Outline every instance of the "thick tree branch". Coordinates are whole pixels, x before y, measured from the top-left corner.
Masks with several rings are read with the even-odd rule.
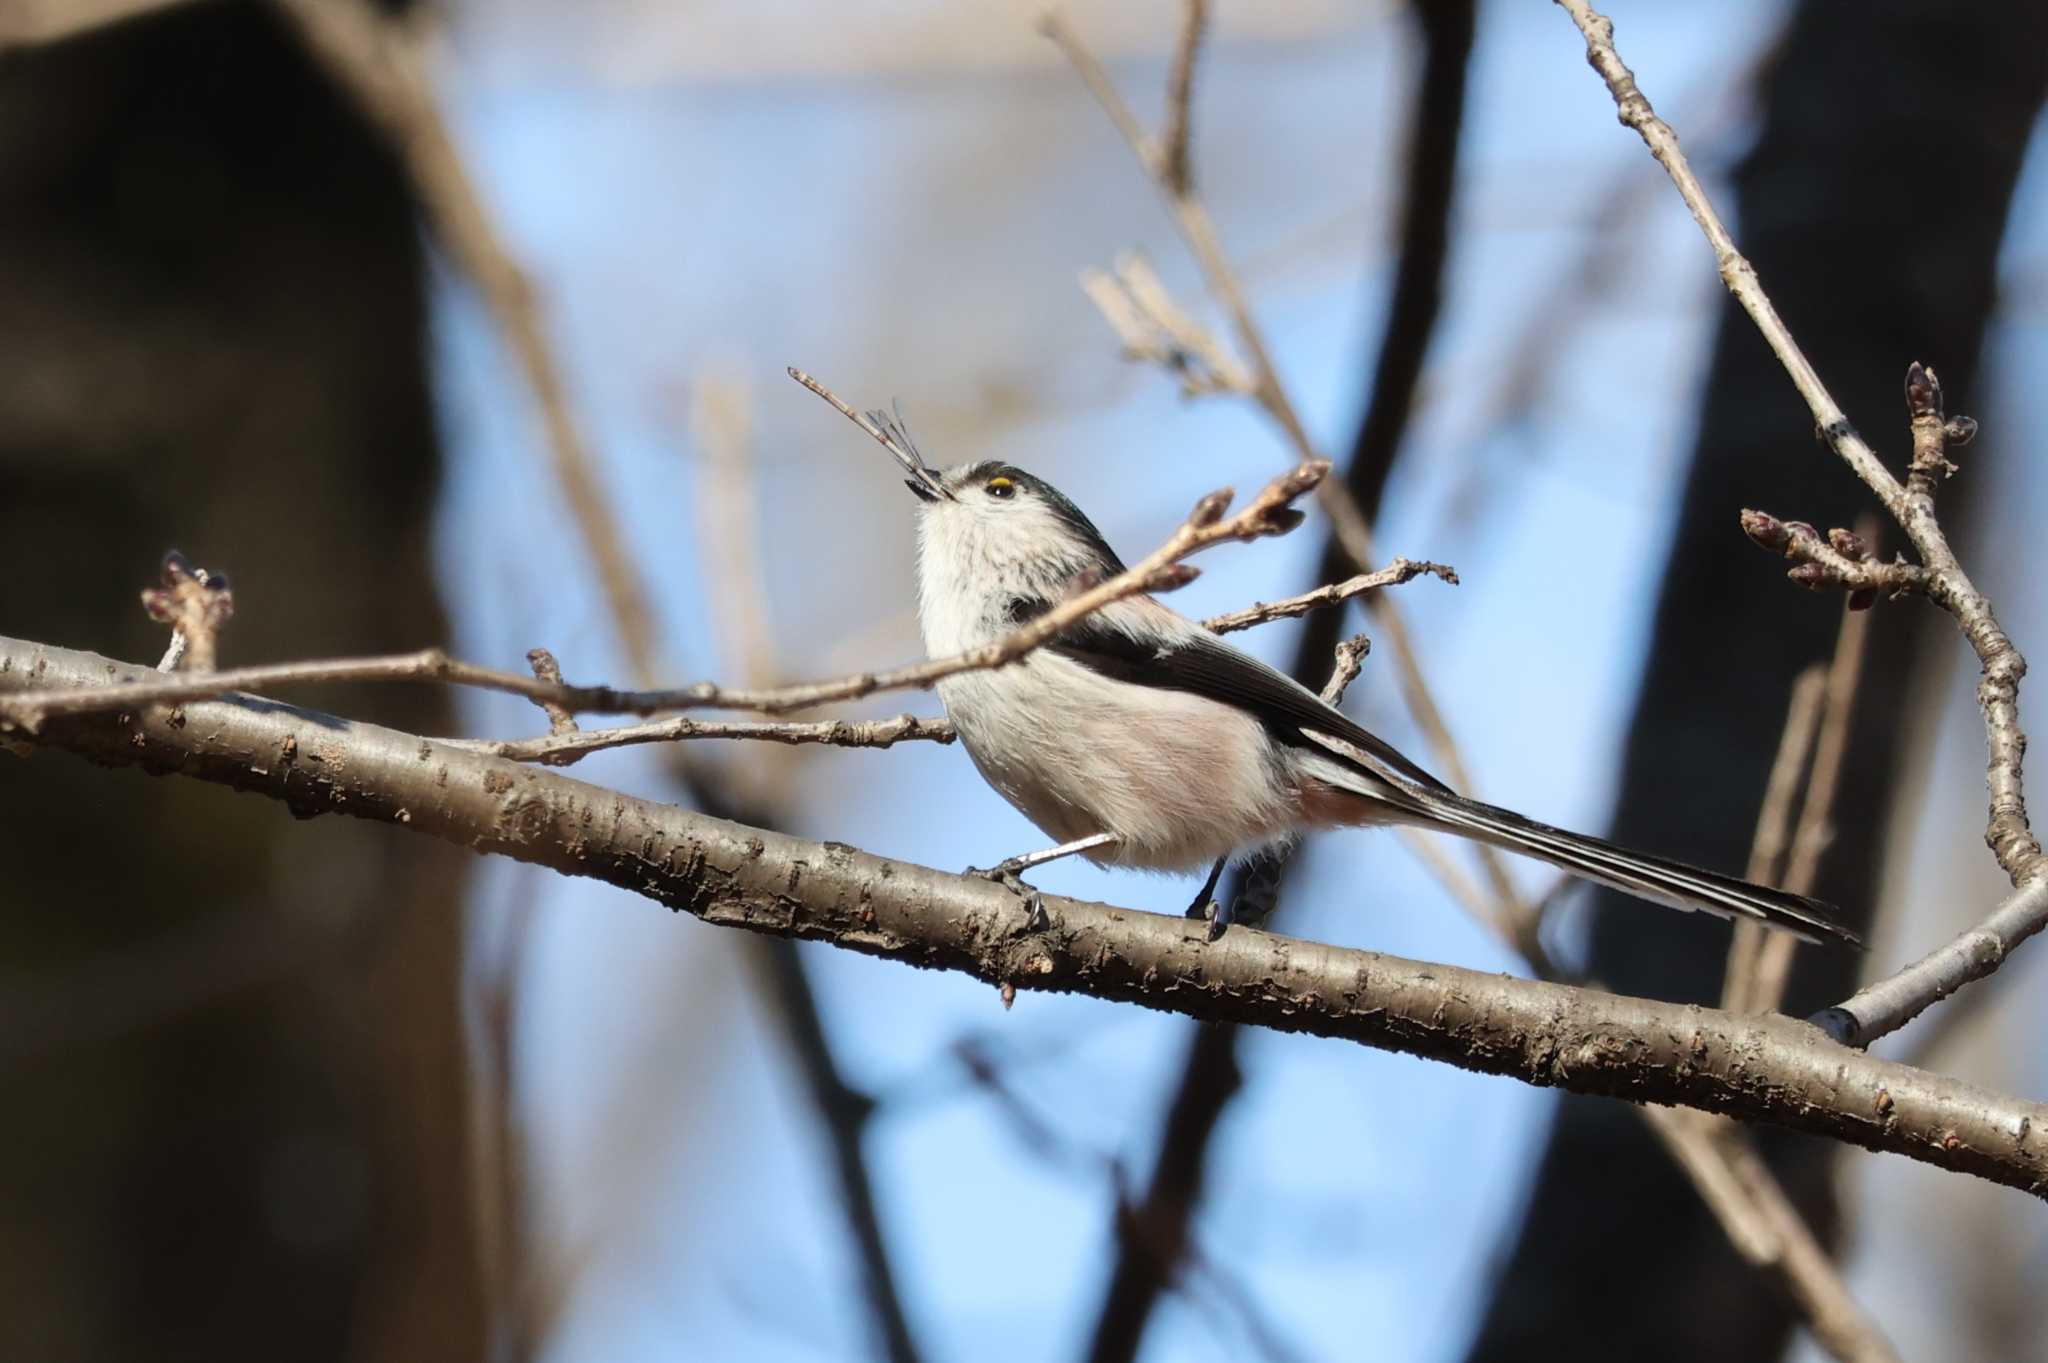
[[[1898,522],[1920,559],[1919,565],[1871,565],[1837,542],[1800,544],[1816,586],[1837,580],[1863,592],[1909,587],[1922,592],[1953,616],[1983,666],[1978,698],[1986,723],[1990,804],[1986,841],[2016,890],[1991,916],[1957,940],[1813,1019],[1842,1039],[1864,1044],[1895,1029],[1960,987],[1997,969],[2015,945],[2048,927],[2048,887],[2036,892],[2048,865],[2027,820],[2021,779],[2025,737],[2018,718],[2017,691],[2027,665],[1956,557],[1934,513],[1935,487],[1952,469],[1944,451],[1965,444],[1975,432],[1975,422],[1945,415],[1940,384],[1931,370],[1915,362],[1906,373],[1906,393],[1915,449],[1904,486],[1852,426],[1785,325],[1688,164],[1673,130],[1658,116],[1615,48],[1612,23],[1585,0],[1560,0],[1585,39],[1588,61],[1607,84],[1623,124],[1637,132],[1670,177],[1714,250],[1723,281],[1766,339],[1810,409],[1820,434]],[[1796,532],[1810,527],[1773,522]]]
[[[1030,989],[1078,992],[1195,1016],[1346,1039],[1571,1091],[1683,1105],[1831,1137],[2048,1196],[2048,1107],[1845,1048],[1793,1018],[1739,1016],[1242,931],[1210,944],[1199,922],[1046,896],[1054,928],[1033,934],[1025,905],[1000,885],[738,825],[593,786],[565,775],[249,696],[182,706],[62,717],[28,741],[110,763],[223,784],[276,799],[303,817],[336,812],[400,825],[475,849],[609,882],[714,924],[831,943],[872,955]],[[0,691],[40,685],[103,686],[147,670],[72,650],[0,638]]]

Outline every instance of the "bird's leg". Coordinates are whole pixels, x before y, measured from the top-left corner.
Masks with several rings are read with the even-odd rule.
[[[1269,853],[1256,863],[1247,877],[1242,891],[1231,907],[1231,916],[1249,927],[1260,927],[1277,906],[1281,885],[1281,879],[1287,865],[1287,857],[1281,853]]]
[[[1208,941],[1215,942],[1233,921],[1241,921],[1248,927],[1258,927],[1277,905],[1281,874],[1286,864],[1285,855],[1269,851],[1258,854],[1251,862],[1238,895],[1228,903],[1217,902],[1213,913],[1190,911],[1190,917],[1205,917],[1209,919]]]
[[[963,874],[985,878],[1003,885],[1024,900],[1027,908],[1027,931],[1034,932],[1047,929],[1051,925],[1040,892],[1020,879],[1020,872],[1069,856],[1116,843],[1119,839],[1114,833],[1098,833],[1049,848],[1011,858],[985,869],[970,867]]]
[[[1221,908],[1213,901],[1213,896],[1229,859],[1227,854],[1218,858],[1210,869],[1203,885],[1185,912],[1186,918],[1211,920],[1221,912]]]

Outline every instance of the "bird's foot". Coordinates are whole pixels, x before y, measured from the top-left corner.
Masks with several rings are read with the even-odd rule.
[[[1026,911],[1025,934],[1043,932],[1054,926],[1045,905],[1042,893],[1021,879],[1019,872],[1027,863],[1021,858],[1012,858],[989,868],[968,867],[964,874],[990,880],[1003,886],[1024,901]]]
[[[1215,898],[1214,894],[1228,858],[1219,858],[1212,867],[1203,885],[1184,913],[1188,919],[1208,922],[1207,940],[1214,943],[1232,920],[1234,906],[1226,906]]]

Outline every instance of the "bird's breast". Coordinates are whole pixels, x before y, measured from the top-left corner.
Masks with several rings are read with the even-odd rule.
[[[1068,658],[1042,650],[1004,668],[953,676],[937,684],[942,700],[973,760],[988,782],[1054,840],[1063,842],[1105,831],[1117,834],[1121,844],[1096,860],[1157,870],[1190,870],[1224,854],[1285,836],[1297,822],[1283,760],[1258,720],[1235,707],[1187,692],[1142,686],[1107,678]]]

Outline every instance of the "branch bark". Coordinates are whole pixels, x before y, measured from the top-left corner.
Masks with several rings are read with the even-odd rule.
[[[385,822],[491,853],[614,884],[712,924],[807,940],[1026,989],[1074,992],[1199,1017],[1343,1039],[1571,1091],[1686,1106],[1822,1135],[2048,1196],[2048,1107],[1888,1061],[1834,1042],[1805,1022],[1632,998],[1239,930],[1211,945],[1201,923],[1046,895],[1053,928],[1032,933],[1024,902],[994,883],[747,827],[389,729],[246,696],[180,706],[63,717],[28,741],[109,763],[222,784],[280,801],[302,818],[332,812]],[[39,685],[100,686],[147,670],[86,653],[0,637],[0,691]]]
[[[1908,479],[1903,486],[1849,421],[1779,314],[1693,173],[1670,126],[1659,117],[1615,48],[1613,23],[1584,0],[1559,0],[1585,39],[1588,61],[1610,90],[1622,124],[1637,132],[1669,175],[1715,253],[1722,279],[1776,355],[1812,414],[1818,433],[1871,491],[1904,532],[1922,561],[1910,582],[1953,617],[1984,669],[1978,697],[1986,725],[1989,813],[1986,841],[2017,892],[1962,937],[1813,1020],[1841,1039],[1864,1044],[1897,1028],[1963,985],[1994,972],[2016,944],[2048,927],[2048,891],[2033,893],[2032,885],[2048,880],[2048,860],[2029,828],[2023,793],[2022,764],[2026,741],[2018,716],[2018,685],[2026,671],[2026,661],[1994,617],[1990,602],[1965,573],[1935,514],[1935,482],[1953,470],[1943,451],[1968,442],[1976,423],[1947,417],[1935,373],[1916,362],[1907,372],[1906,393],[1915,444]],[[1822,569],[1840,576],[1858,566],[1844,556],[1835,564],[1815,544],[1808,549]]]

